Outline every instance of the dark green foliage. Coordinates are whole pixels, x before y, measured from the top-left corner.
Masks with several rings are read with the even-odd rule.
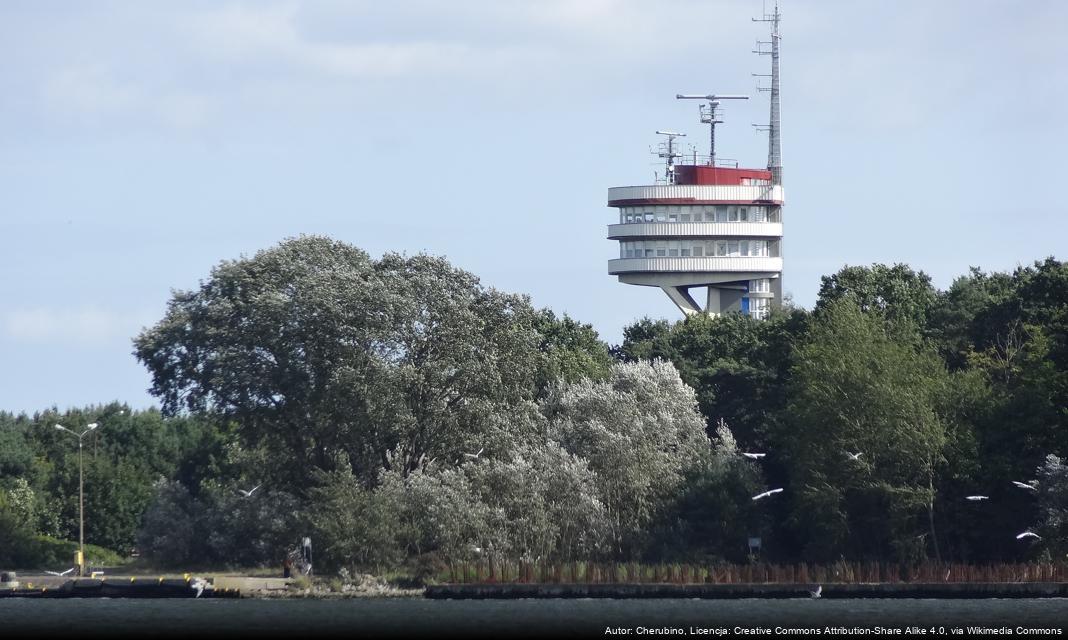
[[[388,254],[376,261],[357,248],[321,237],[300,237],[258,253],[256,257],[221,263],[195,292],[176,292],[164,319],[135,339],[136,355],[152,372],[154,389],[169,415],[184,410],[201,412],[234,425],[245,446],[266,451],[281,481],[297,494],[305,493],[317,471],[329,471],[342,459],[370,487],[382,466],[410,474],[428,459],[453,459],[486,443],[503,450],[527,436],[510,430],[530,410],[537,391],[552,379],[604,374],[609,358],[590,327],[534,310],[526,298],[482,287],[474,275],[455,268],[442,258]]]
[[[124,554],[136,545],[151,563],[173,567],[277,565],[305,534],[314,537],[320,568],[383,569],[408,563],[443,570],[450,562],[549,561],[745,562],[749,536],[763,538],[763,561],[893,560],[905,565],[931,558],[975,563],[1063,556],[1067,551],[1064,459],[1068,456],[1068,266],[1051,258],[1004,274],[972,269],[942,293],[906,265],[850,266],[824,278],[814,311],[787,308],[760,322],[739,314],[689,317],[679,322],[643,319],[624,330],[624,344],[609,350],[589,325],[531,306],[527,298],[495,291],[439,257],[388,254],[376,260],[353,246],[319,237],[300,237],[246,258],[221,263],[195,291],[174,293],[165,318],[135,339],[136,356],[148,367],[164,410],[133,411],[118,403],[24,416],[0,413],[0,567],[64,569],[71,560],[78,531],[78,445],[56,422],[80,432],[91,421],[101,427],[84,438],[86,541]],[[1044,539],[1018,542],[1014,535],[1031,527]],[[774,486],[785,491],[757,502],[751,497]],[[1036,482],[1037,492],[1018,488],[1011,481]],[[740,455],[755,451],[768,454],[757,462]],[[253,497],[237,493],[260,484]]]
[[[566,315],[558,319],[550,309],[544,309],[536,312],[534,326],[540,337],[539,350],[541,360],[536,376],[536,384],[541,396],[553,381],[573,382],[583,378],[603,379],[608,376],[612,358],[606,344],[601,341],[591,325],[580,323]]]
[[[922,272],[915,272],[905,264],[887,265],[875,264],[869,267],[857,266],[845,266],[834,275],[822,277],[816,308],[817,313],[830,304],[847,296],[851,296],[862,311],[880,313],[891,323],[902,323],[915,328],[926,328],[929,317],[937,299],[937,292],[931,283],[929,276]]]
[[[761,464],[770,485],[788,485],[780,504],[789,504],[791,517],[776,505],[771,548],[784,559],[853,557],[913,559],[941,553],[947,559],[975,561],[1025,560],[1041,550],[1042,545],[1015,544],[1014,534],[1041,520],[1036,496],[1013,486],[1010,481],[1031,479],[1046,455],[1068,453],[1068,266],[1051,258],[1008,274],[973,269],[944,292],[935,291],[926,275],[902,265],[846,268],[823,279],[818,306],[812,314],[790,309],[761,324],[738,315],[713,318],[698,316],[674,323],[644,319],[625,329],[624,344],[613,351],[621,359],[669,358],[696,392],[710,426],[726,417],[744,450],[769,451]],[[858,476],[845,475],[847,460],[834,458],[834,450],[848,446],[854,450],[871,449]],[[990,501],[965,501],[965,495],[990,495]],[[854,304],[857,313],[842,315],[842,304]]]
[[[730,314],[719,317],[696,315],[674,324],[644,319],[624,330],[624,343],[618,352],[627,360],[666,358],[674,363],[684,381],[696,390],[701,411],[708,421],[710,434],[719,419],[725,420],[744,449],[761,449],[768,444],[769,432],[782,412],[785,400],[784,383],[792,361],[792,345],[803,332],[808,316],[802,311],[789,310],[773,315],[765,322],[739,314]]]
[[[896,339],[882,316],[863,312],[850,295],[827,304],[811,328],[809,339],[799,350],[790,385],[787,426],[780,441],[781,455],[788,456],[791,486],[798,497],[793,522],[802,531],[805,559],[826,562],[841,554],[868,559],[885,558],[912,560],[916,545],[901,543],[929,535],[932,551],[937,550],[936,535],[925,510],[932,505],[934,474],[942,462],[947,419],[939,413],[940,401],[949,383],[948,374],[932,348],[917,348],[907,340]],[[863,452],[857,460],[850,459],[847,452]]]

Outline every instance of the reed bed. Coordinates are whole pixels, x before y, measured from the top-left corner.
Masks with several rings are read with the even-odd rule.
[[[715,565],[572,562],[567,563],[481,560],[477,562],[458,562],[451,565],[437,580],[442,583],[596,584],[600,583],[631,584],[653,583],[674,584],[786,584],[831,583],[853,584],[872,583],[979,583],[1068,582],[1068,563],[1013,563],[978,565],[942,563],[928,563],[913,565],[873,562],[840,562],[826,565],[802,564],[783,565],[760,563],[739,565],[719,564]]]

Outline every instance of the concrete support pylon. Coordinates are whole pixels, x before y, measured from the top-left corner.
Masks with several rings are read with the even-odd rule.
[[[701,313],[702,309],[690,295],[687,288],[672,286],[661,286],[662,289],[684,314],[687,316]]]

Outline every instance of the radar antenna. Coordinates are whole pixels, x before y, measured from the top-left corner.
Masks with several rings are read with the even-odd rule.
[[[720,104],[720,100],[731,99],[736,99],[747,100],[749,96],[735,95],[716,95],[712,94],[704,95],[682,94],[677,94],[676,99],[692,99],[707,100],[707,105],[699,105],[700,122],[710,125],[710,144],[709,165],[714,167],[716,163],[715,138],[715,130],[716,124],[722,124],[722,120],[717,119],[718,115],[717,111]]]
[[[675,138],[679,137],[683,137],[687,134],[670,131],[666,131],[656,130],[656,134],[666,136],[666,140],[658,145],[657,156],[665,159],[665,180],[667,184],[675,184],[675,159],[683,156],[676,150]]]

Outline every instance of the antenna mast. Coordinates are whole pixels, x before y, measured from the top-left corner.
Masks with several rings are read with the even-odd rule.
[[[675,137],[683,137],[687,134],[670,131],[663,131],[657,130],[655,133],[659,135],[663,135],[667,137],[666,142],[659,144],[657,156],[665,159],[665,179],[668,184],[675,184],[675,173],[674,162],[676,158],[680,158],[681,154],[677,153],[675,147]]]
[[[734,95],[716,95],[712,94],[704,95],[682,94],[677,94],[676,99],[693,99],[708,100],[708,105],[699,105],[700,113],[700,122],[710,125],[710,146],[709,165],[714,167],[716,162],[715,141],[715,130],[716,124],[721,124],[723,120],[717,120],[717,110],[721,100],[728,99],[748,99],[748,96]]]
[[[781,37],[779,27],[781,17],[778,0],[775,0],[773,12],[769,14],[765,9],[761,18],[753,18],[753,22],[766,22],[771,23],[771,42],[757,42],[757,48],[753,51],[759,55],[770,55],[772,64],[770,79],[770,119],[767,128],[769,139],[768,170],[772,172],[772,184],[782,185],[781,138],[779,72],[779,42]],[[770,50],[763,49],[760,45],[770,45]]]

